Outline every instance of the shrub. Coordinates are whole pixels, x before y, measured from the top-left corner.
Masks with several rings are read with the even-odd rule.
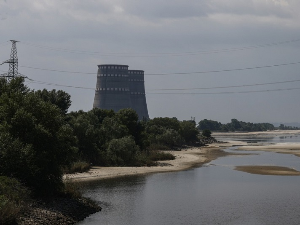
[[[80,191],[80,185],[77,183],[67,180],[64,185],[64,193],[65,195],[70,197],[73,198],[81,198],[82,196],[81,192]]]
[[[168,152],[166,152],[154,150],[155,151],[150,151],[149,154],[149,159],[155,161],[171,160],[174,160],[175,158],[176,157],[172,154]]]
[[[79,162],[75,162],[71,164],[71,166],[65,169],[64,172],[65,173],[71,174],[74,173],[80,173],[85,172],[90,170],[91,166],[91,164],[86,162],[80,161]]]
[[[15,179],[13,178],[9,178],[4,176],[0,176],[0,224],[13,224],[20,213],[25,206],[27,201],[29,200],[29,196],[30,192],[19,182]]]
[[[202,135],[207,138],[211,137],[211,131],[209,130],[203,130]]]
[[[153,143],[151,144],[146,148],[151,151],[152,150],[171,150],[171,148],[165,145],[156,143]]]
[[[135,142],[131,136],[127,136],[119,139],[114,139],[110,141],[107,152],[108,157],[109,161],[110,159],[111,165],[122,166],[128,165],[132,165],[135,163],[138,151],[139,151],[139,147],[135,144]]]

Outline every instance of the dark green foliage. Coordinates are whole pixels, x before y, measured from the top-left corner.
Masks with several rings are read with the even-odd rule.
[[[70,163],[76,150],[75,144],[76,140],[73,135],[71,127],[65,124],[63,115],[57,107],[49,102],[46,102],[34,93],[23,87],[23,78],[17,78],[8,83],[4,84],[4,87],[0,87],[1,90],[11,90],[8,92],[2,92],[0,99],[0,175],[3,175],[17,178],[36,192],[41,194],[57,192],[62,188],[62,174],[61,167]]]
[[[114,139],[120,139],[127,136],[131,136],[135,144],[139,146],[140,151],[144,149],[147,144],[147,140],[145,137],[143,121],[138,121],[138,117],[135,111],[131,109],[123,109],[116,113],[111,110],[94,109],[87,112],[80,111],[71,113],[67,115],[67,121],[73,129],[78,141],[79,154],[77,160],[82,160],[94,164],[92,165],[106,166],[110,165],[112,162],[110,158],[111,156],[108,152],[109,146]],[[125,164],[129,160],[125,159]]]
[[[99,161],[100,153],[104,140],[104,134],[101,133],[99,121],[97,117],[92,113],[96,111],[88,112],[88,113],[80,111],[69,116],[69,120],[68,122],[72,128],[75,136],[77,137],[78,143],[78,151],[77,160],[87,161],[87,162],[95,164]]]
[[[110,164],[115,166],[134,165],[136,161],[138,152],[139,152],[139,148],[135,143],[132,137],[129,136],[118,139],[114,139],[110,141],[107,151],[107,154],[110,161]]]
[[[299,127],[287,126],[283,124],[280,124],[278,128],[278,129],[283,130],[300,130],[300,128]]]
[[[207,130],[218,131],[222,130],[222,124],[219,122],[211,120],[203,119],[205,120],[201,120],[198,125],[198,129],[201,130]]]
[[[203,130],[208,129],[212,131],[226,131],[224,132],[231,131],[262,131],[273,130],[275,129],[274,125],[273,125],[269,123],[251,123],[247,122],[239,121],[236,119],[232,119],[231,122],[232,123],[222,124],[220,122],[204,119],[206,120],[201,120],[198,125],[198,130]]]
[[[202,136],[203,136],[207,138],[211,137],[211,131],[206,129],[207,130],[203,130],[202,132]]]
[[[13,178],[9,178],[4,176],[0,176],[0,224],[14,224],[22,209],[26,204],[29,198],[30,193],[27,188],[26,188],[19,182],[15,179]]]
[[[180,130],[180,121],[178,121],[178,119],[174,117],[173,118],[163,117],[165,118],[159,117],[155,118],[152,118],[154,119],[148,121],[147,125],[150,126],[155,125],[159,127],[162,127],[166,129],[172,129],[178,131]]]
[[[177,147],[175,146],[180,146],[184,143],[183,139],[179,133],[178,131],[171,129],[167,129],[161,134],[156,136],[156,141],[161,144],[163,144],[172,148]]]
[[[194,145],[199,141],[198,136],[199,132],[197,128],[196,130],[195,123],[192,121],[179,121],[175,118],[155,118],[146,122],[145,128],[145,132],[147,137],[150,144],[149,149],[154,149],[153,145],[154,146],[159,146],[160,150],[166,149],[170,149],[182,146],[184,144]]]
[[[89,171],[90,167],[91,169],[91,164],[86,162],[80,161],[72,163],[69,167],[68,167],[64,169],[64,173],[69,174],[76,173],[80,173]]]
[[[55,89],[51,91],[49,91],[45,89],[41,90],[39,90],[34,93],[38,96],[38,97],[42,99],[46,102],[49,102],[55,105],[60,109],[62,113],[66,114],[68,110],[68,109],[71,105],[71,96],[65,92],[61,90],[56,91]]]
[[[149,157],[150,159],[154,161],[159,161],[170,160],[174,160],[175,158],[176,157],[172,154],[168,152],[161,151],[155,150],[151,151],[150,150]]]
[[[181,135],[184,139],[186,144],[188,144],[192,145],[199,141],[198,134],[199,136],[199,130],[196,128],[195,123],[194,121],[182,121],[181,123],[180,121],[181,131]]]

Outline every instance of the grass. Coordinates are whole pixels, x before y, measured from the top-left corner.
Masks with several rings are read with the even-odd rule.
[[[80,185],[77,183],[70,181],[67,180],[65,183],[64,194],[72,198],[81,198],[82,196],[81,192],[80,191]]]
[[[139,167],[140,166],[156,166],[157,164],[156,160],[157,161],[172,160],[176,159],[174,158],[176,157],[172,154],[167,152],[155,150],[152,150],[147,153],[145,152],[141,152],[143,153],[139,154],[134,165],[135,166]]]
[[[175,158],[175,156],[173,154],[166,152],[155,150],[153,150],[149,152],[149,156],[150,160],[157,161],[170,160],[174,160]]]
[[[65,169],[64,172],[65,173],[70,174],[75,173],[79,173],[86,172],[90,170],[91,166],[89,163],[81,161],[77,162],[74,162],[70,167]]]
[[[14,224],[16,220],[20,214],[22,210],[26,207],[26,203],[29,199],[30,192],[29,192],[27,188],[23,186],[20,182],[13,178],[9,178],[4,176],[0,176],[0,224],[6,225],[7,224]]]

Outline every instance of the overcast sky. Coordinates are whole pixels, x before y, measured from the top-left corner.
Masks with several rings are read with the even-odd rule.
[[[145,84],[148,109],[150,117],[176,117],[182,121],[195,116],[197,122],[203,119],[211,119],[226,123],[233,118],[248,122],[300,122],[300,78],[299,74],[300,64],[300,0],[294,0],[135,0],[0,0],[0,62],[6,60],[10,57],[11,39],[21,41],[17,44],[19,63],[19,72],[34,80],[35,82],[25,81],[31,89],[62,89],[71,95],[72,105],[70,110],[76,111],[81,109],[87,111],[92,108],[96,84],[97,64],[122,64],[129,65],[129,69],[145,70]],[[8,64],[0,65],[0,74],[8,71]],[[88,88],[87,89],[50,85],[46,83]],[[60,71],[73,71],[82,73],[69,73]]]

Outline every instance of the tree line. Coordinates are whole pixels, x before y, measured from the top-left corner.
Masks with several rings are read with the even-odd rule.
[[[199,130],[205,130],[225,132],[232,131],[230,132],[237,131],[249,131],[247,132],[256,131],[261,131],[274,130],[276,129],[274,125],[269,123],[254,123],[239,121],[236,119],[232,119],[230,123],[224,124],[221,123],[217,121],[204,119],[199,122],[197,126]]]
[[[175,118],[155,118],[151,120],[140,121],[136,112],[131,109],[123,109],[117,112],[95,108],[87,112],[81,111],[67,113],[71,103],[71,96],[64,91],[30,90],[24,83],[24,78],[16,78],[9,81],[3,77],[0,81],[0,176],[15,178],[38,195],[47,195],[63,191],[64,187],[61,175],[76,162],[84,162],[90,165],[107,166],[138,166],[153,165],[155,160],[174,157],[170,154],[157,153],[157,149],[161,150],[178,148],[184,145],[193,145],[199,142],[199,132],[194,121],[180,121]]]

